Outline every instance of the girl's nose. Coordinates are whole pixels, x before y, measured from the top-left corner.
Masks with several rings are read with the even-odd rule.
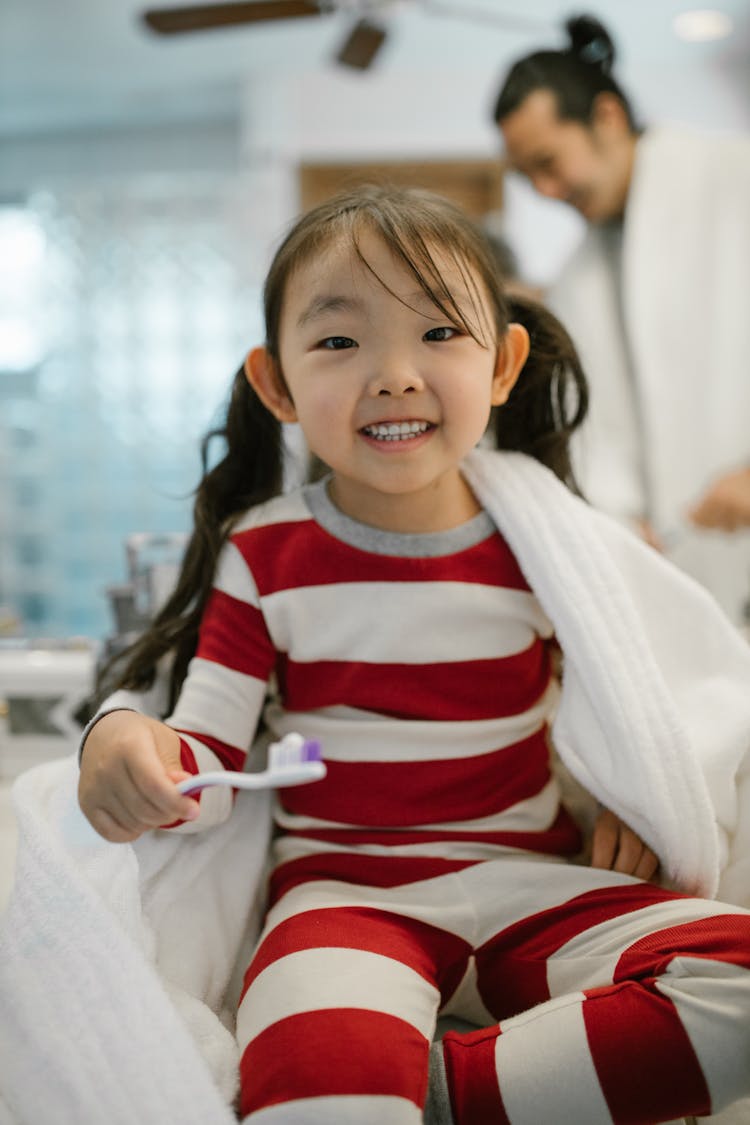
[[[402,365],[397,366],[384,364],[375,376],[371,378],[368,389],[371,396],[399,396],[419,391],[424,388],[424,383],[421,377],[414,370]]]

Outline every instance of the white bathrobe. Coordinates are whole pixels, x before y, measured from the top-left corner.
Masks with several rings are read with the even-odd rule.
[[[203,834],[147,833],[133,845],[106,843],[85,821],[76,800],[77,762],[72,757],[30,770],[14,786],[19,821],[18,878],[0,925],[0,1123],[19,1125],[134,1125],[229,1125],[237,1059],[227,992],[257,927],[270,829],[269,795],[240,792],[230,821]],[[685,891],[750,906],[750,648],[703,589],[617,523],[575,498],[550,472],[523,455],[474,451],[465,463],[465,477],[508,541],[554,627],[564,652],[563,683],[552,736],[563,761],[582,785],[634,827],[658,853],[669,880]],[[747,1121],[743,1104],[720,1119],[732,1125]]]
[[[685,521],[685,511],[719,475],[750,462],[750,137],[701,134],[667,128],[648,130],[638,142],[622,237],[621,269],[613,256],[611,239],[604,228],[591,227],[549,295],[549,304],[567,326],[579,348],[591,386],[591,412],[579,442],[577,468],[584,492],[593,503],[621,518],[648,516],[665,541],[670,557],[710,589],[737,623],[750,593],[750,531],[731,534],[693,530]]]

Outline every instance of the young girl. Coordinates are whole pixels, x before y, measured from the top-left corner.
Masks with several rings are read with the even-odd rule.
[[[548,730],[559,695],[552,668],[553,626],[504,536],[479,499],[486,460],[512,469],[518,454],[474,453],[493,411],[497,446],[527,453],[572,486],[566,441],[585,411],[585,385],[565,332],[540,308],[508,308],[482,237],[452,204],[418,191],[365,188],[343,195],[303,216],[279,248],[265,286],[267,345],[252,351],[234,387],[224,460],[205,476],[197,496],[195,529],[177,591],[135,650],[122,682],[131,689],[147,687],[161,658],[171,654],[174,711],[165,723],[128,711],[107,712],[90,728],[81,760],[80,804],[94,827],[111,841],[128,841],[159,825],[198,830],[229,816],[232,797],[224,787],[181,797],[173,782],[199,771],[241,767],[261,717],[277,737],[295,729],[322,742],[328,772],[323,781],[279,791],[268,917],[244,982],[236,1029],[242,1050],[240,1116],[263,1123],[415,1123],[423,1120],[431,1040],[439,1011],[472,1020],[481,1031],[447,1034],[436,1051],[428,1119],[461,1123],[654,1122],[717,1109],[750,1092],[750,913],[652,885],[653,852],[617,819],[607,816],[595,839],[594,867],[571,863],[582,843],[549,767]],[[310,449],[331,471],[319,482],[282,495],[281,423],[299,423]],[[659,833],[634,801],[635,827],[658,844]],[[603,704],[593,742],[607,755],[606,710]],[[538,469],[551,495],[574,502],[547,470]],[[545,538],[529,492],[530,538]],[[612,765],[611,792],[636,772],[626,758],[622,779]],[[692,831],[701,842],[701,806]]]

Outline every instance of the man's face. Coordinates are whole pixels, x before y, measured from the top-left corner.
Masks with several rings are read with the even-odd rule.
[[[589,222],[600,223],[623,215],[632,164],[633,137],[623,113],[608,95],[601,95],[590,125],[559,117],[557,98],[551,90],[539,89],[528,95],[518,108],[499,121],[509,165],[527,177],[540,194],[569,203]]]

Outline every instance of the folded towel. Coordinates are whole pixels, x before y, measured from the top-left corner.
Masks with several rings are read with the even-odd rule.
[[[91,829],[77,803],[78,759],[71,757],[36,767],[17,779],[13,793],[19,827],[17,866],[11,898],[0,923],[0,1088],[7,1111],[19,1125],[78,1125],[104,1121],[111,1125],[158,1122],[162,1125],[231,1125],[238,1062],[232,1015],[222,1009],[242,943],[257,921],[258,896],[263,887],[270,828],[269,794],[240,793],[232,818],[219,828],[196,837],[149,833],[132,845],[108,844]]]

